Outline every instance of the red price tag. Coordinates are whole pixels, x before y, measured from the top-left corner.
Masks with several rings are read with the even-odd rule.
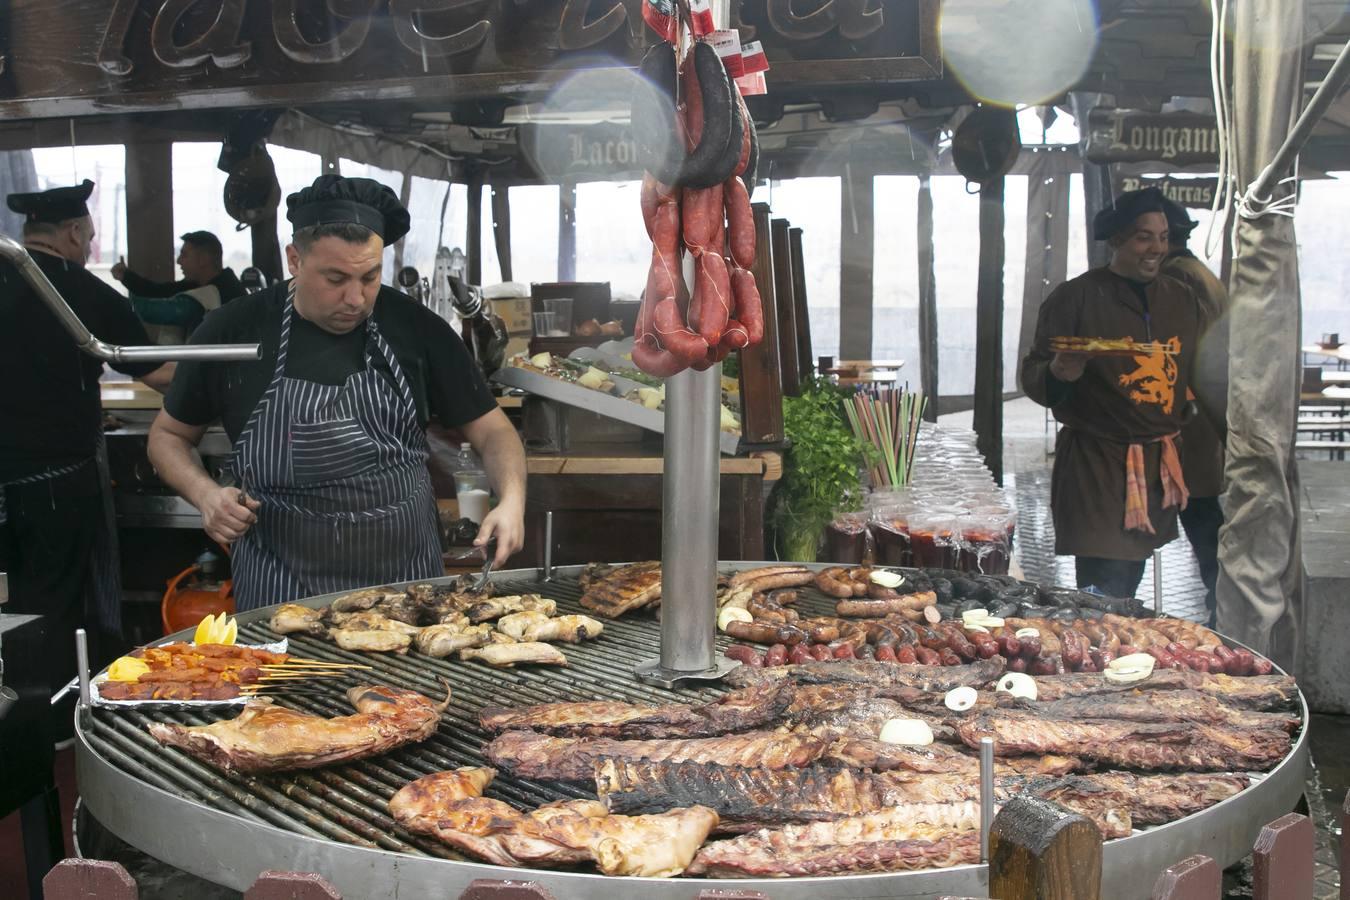
[[[745,74],[743,63],[739,32],[735,30],[717,30],[710,35],[709,41],[721,59],[730,77],[737,78]]]
[[[761,73],[768,70],[770,66],[760,41],[753,41],[746,44],[741,48],[742,66],[745,74]]]
[[[767,84],[763,72],[756,72],[739,77],[735,81],[743,96],[762,95],[767,93]]]
[[[689,6],[691,15],[692,32],[695,38],[702,38],[713,32],[715,28],[711,6],[711,0],[690,0]]]

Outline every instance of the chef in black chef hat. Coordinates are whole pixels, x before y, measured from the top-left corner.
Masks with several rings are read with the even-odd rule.
[[[285,253],[292,281],[246,296],[210,313],[193,336],[193,343],[262,343],[263,359],[227,370],[206,363],[183,362],[150,437],[150,458],[162,478],[201,510],[207,535],[232,545],[231,567],[238,611],[369,585],[419,581],[443,574],[437,506],[428,471],[427,422],[458,431],[480,455],[499,504],[482,518],[477,544],[496,540],[498,566],[524,544],[525,469],[524,448],[449,321],[381,281],[383,251],[408,232],[411,218],[392,190],[370,179],[325,175],[287,199],[287,216],[295,230]],[[190,452],[208,423],[221,420],[233,443],[232,465],[238,486],[217,486]]]
[[[55,188],[40,192],[10,194],[7,199],[9,209],[26,217],[23,229],[24,244],[50,253],[81,266],[85,265],[90,255],[95,229],[86,204],[96,184],[86,178],[80,185]]]
[[[333,334],[347,334],[371,316],[380,287],[383,249],[405,236],[410,227],[410,214],[390,188],[368,178],[348,178],[332,174],[319,176],[311,186],[287,196],[287,217],[294,227],[292,243],[286,248],[288,267],[293,277],[296,310],[307,320]]]

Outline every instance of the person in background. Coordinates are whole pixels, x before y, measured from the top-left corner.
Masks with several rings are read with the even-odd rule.
[[[128,289],[134,309],[143,322],[152,326],[159,343],[183,343],[207,313],[247,293],[232,269],[223,266],[223,247],[215,235],[206,231],[195,231],[181,235],[182,245],[177,261],[184,277],[179,281],[159,282],[146,278],[128,269],[124,260],[118,260],[109,273]]]
[[[112,520],[107,484],[97,461],[103,444],[100,384],[103,362],[85,353],[11,262],[0,261],[0,426],[0,570],[8,573],[10,597],[5,612],[48,616],[50,677],[54,690],[75,676],[74,629],[84,627],[89,634],[94,662],[120,651],[120,579],[109,525]],[[81,185],[7,196],[9,209],[26,216],[22,240],[33,259],[81,321],[97,338],[120,345],[144,345],[150,342],[125,298],[85,268],[95,233],[87,202],[95,184],[87,179]],[[174,367],[171,363],[113,363],[114,368],[162,391],[168,387]],[[62,738],[70,734],[69,706],[56,718]]]
[[[210,314],[192,338],[194,343],[262,343],[263,359],[245,363],[183,362],[150,434],[149,456],[162,478],[201,511],[208,536],[233,545],[232,568],[236,604],[242,610],[365,585],[403,582],[443,575],[438,513],[427,467],[427,421],[461,430],[481,458],[500,502],[483,518],[476,543],[482,547],[495,540],[497,566],[523,545],[526,472],[523,446],[450,324],[405,294],[381,284],[382,252],[409,231],[410,216],[391,190],[370,179],[324,175],[286,200],[294,239],[285,251],[292,280],[249,295]],[[219,419],[233,443],[233,466],[239,487],[221,487],[191,454],[208,425]]]
[[[1216,623],[1216,583],[1218,571],[1218,538],[1224,518],[1219,499],[1223,487],[1226,429],[1228,295],[1223,283],[1186,246],[1196,224],[1182,206],[1169,200],[1164,203],[1169,229],[1169,250],[1161,271],[1190,287],[1199,303],[1200,325],[1193,389],[1215,415],[1193,414],[1182,429],[1184,475],[1191,495],[1185,509],[1180,514],[1180,521],[1195,554],[1200,576],[1206,589],[1207,625],[1212,628]]]
[[[1152,189],[1122,194],[1093,220],[1094,239],[1109,241],[1113,254],[1109,266],[1089,271],[1057,287],[1042,305],[1033,347],[1021,365],[1021,385],[1029,397],[1049,409],[1063,426],[1057,437],[1051,503],[1057,554],[1074,556],[1078,587],[1095,586],[1112,597],[1134,597],[1151,551],[1177,537],[1177,515],[1187,505],[1187,492],[1177,441],[1182,424],[1199,326],[1199,307],[1191,289],[1160,271],[1168,249],[1168,226],[1161,193]],[[1147,346],[1142,353],[1068,353],[1051,351],[1052,337],[1128,339]]]

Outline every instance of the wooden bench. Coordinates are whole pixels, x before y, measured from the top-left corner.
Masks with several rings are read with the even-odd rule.
[[[1295,451],[1320,452],[1328,452],[1334,460],[1344,460],[1346,451],[1350,449],[1350,441],[1340,440],[1300,440],[1295,443]]]

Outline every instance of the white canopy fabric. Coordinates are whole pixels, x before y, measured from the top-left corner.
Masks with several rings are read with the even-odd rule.
[[[1229,287],[1231,303],[1225,514],[1219,549],[1221,569],[1217,588],[1219,628],[1290,669],[1297,655],[1302,586],[1298,481],[1293,449],[1301,379],[1300,340],[1301,311],[1294,219],[1269,213],[1256,218],[1237,219],[1236,247]],[[1245,0],[1232,4],[1229,19],[1233,35],[1233,169],[1240,192],[1252,183],[1281,147],[1299,111],[1302,95],[1302,55],[1304,3],[1285,0]],[[1279,185],[1273,199],[1289,196],[1289,185]]]

